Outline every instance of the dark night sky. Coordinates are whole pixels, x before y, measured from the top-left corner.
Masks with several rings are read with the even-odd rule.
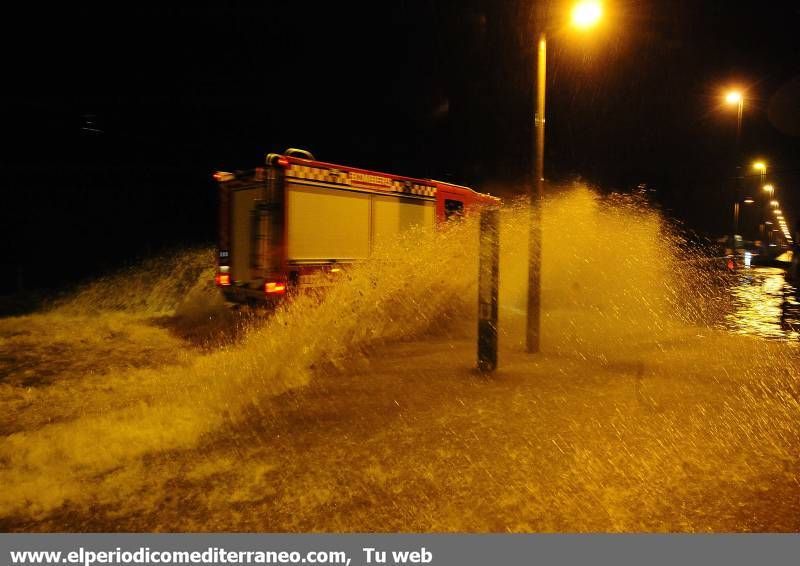
[[[249,168],[260,162],[264,153],[292,146],[310,149],[322,159],[417,176],[443,178],[494,191],[521,186],[530,164],[533,35],[532,0],[395,1],[366,4],[345,3],[188,3],[184,6],[113,3],[53,9],[38,6],[6,18],[4,84],[2,93],[3,265],[6,292],[14,270],[23,267],[27,286],[56,285],[78,280],[167,246],[212,241],[215,234],[215,190],[209,175],[215,169]],[[735,160],[735,114],[720,105],[721,87],[738,82],[750,86],[741,155],[766,157],[791,222],[800,210],[800,94],[800,2],[606,0],[614,19],[594,38],[581,40],[555,29],[551,35],[549,58],[547,175],[556,179],[580,175],[606,189],[627,190],[646,182],[666,209],[701,233],[720,234],[729,228],[729,203]]]

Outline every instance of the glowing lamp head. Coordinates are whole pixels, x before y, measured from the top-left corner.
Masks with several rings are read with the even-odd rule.
[[[766,171],[766,163],[762,161],[757,161],[753,163],[753,169],[762,172]]]
[[[765,186],[764,184],[763,190],[770,193],[774,192],[774,186],[771,184],[766,184]]]
[[[588,29],[594,27],[601,20],[603,11],[601,2],[598,0],[582,0],[575,5],[572,11],[572,22],[574,26],[580,29]]]
[[[755,201],[750,197],[745,197],[743,201],[746,204],[751,204]]]
[[[725,96],[725,100],[727,104],[734,105],[738,105],[743,100],[743,96],[741,92],[737,90],[733,90],[728,92]]]

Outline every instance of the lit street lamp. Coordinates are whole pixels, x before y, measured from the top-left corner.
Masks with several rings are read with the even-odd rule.
[[[744,99],[743,93],[739,90],[730,90],[725,96],[725,102],[730,105],[737,107],[737,134],[736,141],[737,142],[737,151],[740,143],[742,124]]]
[[[767,164],[762,160],[757,160],[752,164],[752,168],[760,172],[760,186],[762,186],[765,191],[770,192],[770,197],[772,196],[773,186],[765,184],[767,168]],[[734,236],[732,241],[734,252],[735,252],[736,241],[735,236],[738,231],[739,227],[740,205],[739,207],[738,193],[734,203]],[[745,196],[742,202],[745,204],[754,204],[754,199],[749,196]],[[763,225],[760,225],[760,230],[763,230]],[[731,95],[730,93],[726,99],[727,101]],[[737,144],[739,134],[737,131]]]
[[[736,152],[737,172],[737,180],[739,176],[738,173],[740,154],[741,136],[742,130],[743,110],[745,97],[742,90],[735,88],[727,92],[724,97],[725,103],[729,105],[737,108]],[[735,254],[736,244],[736,235],[739,230],[739,218],[740,210],[739,193],[740,187],[735,185],[734,190],[733,223],[731,246]]]
[[[572,13],[572,22],[577,28],[586,29],[593,27],[598,23],[602,16],[602,4],[598,1],[582,1],[574,6]]]
[[[773,185],[766,183],[767,164],[762,160],[758,160],[753,163],[753,169],[754,169],[760,172],[759,184],[763,189],[764,191],[770,193],[769,198],[771,198],[774,190]],[[762,222],[759,226],[760,233],[763,235],[765,226]],[[760,215],[763,219],[764,210],[760,210]]]
[[[541,248],[542,242],[541,211],[544,192],[544,168],[546,78],[547,39],[543,17],[540,21],[541,30],[537,46],[537,59],[534,128],[535,135],[533,179],[535,183],[530,202],[529,265],[526,340],[526,348],[529,353],[537,353],[540,348],[541,282]],[[571,14],[571,23],[577,30],[587,30],[597,25],[603,14],[603,6],[599,0],[583,0],[574,5]],[[544,3],[540,4],[543,13]]]
[[[770,246],[775,246],[775,234],[773,234],[779,230],[775,229],[772,229],[768,231],[768,241]],[[770,203],[773,209],[773,213],[774,211],[779,208],[779,202],[776,200],[772,200]],[[770,226],[771,228],[775,224],[769,220],[765,221],[765,226]],[[780,223],[780,217],[775,219]]]
[[[760,172],[760,184],[763,186],[765,182],[767,169],[767,164],[763,161],[760,160],[753,163],[753,169],[754,169]]]
[[[763,184],[762,188],[764,193],[763,206],[760,210],[760,217],[763,221],[768,214],[772,202],[778,202],[772,199],[774,198],[775,188],[773,184],[767,183],[769,184]],[[763,240],[766,235],[767,244],[771,243],[771,233],[766,231],[766,222],[763,222],[760,226],[760,231]],[[766,168],[765,166],[764,171],[765,173]]]

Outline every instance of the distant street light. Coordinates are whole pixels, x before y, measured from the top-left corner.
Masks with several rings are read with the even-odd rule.
[[[768,214],[769,208],[772,202],[778,202],[773,200],[775,190],[774,185],[770,184],[763,185],[763,190],[767,195],[764,200],[764,205],[760,212],[760,217],[764,221],[760,228],[762,229],[762,234],[764,234],[767,223],[766,218]],[[771,243],[771,233],[766,232],[767,244]]]
[[[760,183],[763,187],[765,184],[767,169],[767,165],[764,161],[758,160],[753,163],[753,169],[759,171],[760,175]]]
[[[534,124],[535,138],[534,165],[533,178],[535,185],[530,201],[529,262],[526,340],[526,348],[529,353],[537,353],[540,349],[541,283],[541,242],[542,238],[541,215],[542,201],[544,194],[544,156],[546,109],[546,78],[547,38],[544,21],[545,4],[540,2],[540,23],[541,29],[537,45],[537,64]],[[571,23],[576,29],[584,31],[597,26],[603,15],[603,6],[599,0],[583,0],[574,5],[571,15]]]
[[[739,219],[739,204],[738,199],[734,205],[734,235],[738,231]],[[766,165],[762,162],[754,163],[754,168],[758,169],[762,171],[762,181],[763,179],[763,175],[766,170]],[[742,202],[745,204],[752,204],[755,202],[753,198],[749,196],[745,196]],[[735,242],[735,236],[734,238],[734,244]]]

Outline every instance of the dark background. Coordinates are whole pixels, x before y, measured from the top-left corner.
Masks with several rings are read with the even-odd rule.
[[[196,2],[182,6],[129,3],[82,4],[56,9],[41,4],[6,16],[2,45],[5,61],[1,104],[2,132],[2,292],[14,291],[21,277],[25,288],[56,287],[79,281],[169,247],[214,241],[216,195],[211,172],[259,165],[265,153],[301,146],[321,159],[409,175],[445,179],[508,196],[524,191],[530,168],[535,3],[530,0],[391,1],[370,3]],[[547,177],[557,180],[580,176],[606,190],[630,190],[644,182],[668,213],[700,233],[716,236],[730,230],[730,206],[736,168],[735,111],[721,104],[723,88],[736,83],[749,88],[739,162],[763,155],[790,223],[797,220],[800,152],[800,6],[797,2],[606,0],[610,19],[596,35],[582,38],[559,27],[567,2],[549,1],[551,29],[549,51]]]

